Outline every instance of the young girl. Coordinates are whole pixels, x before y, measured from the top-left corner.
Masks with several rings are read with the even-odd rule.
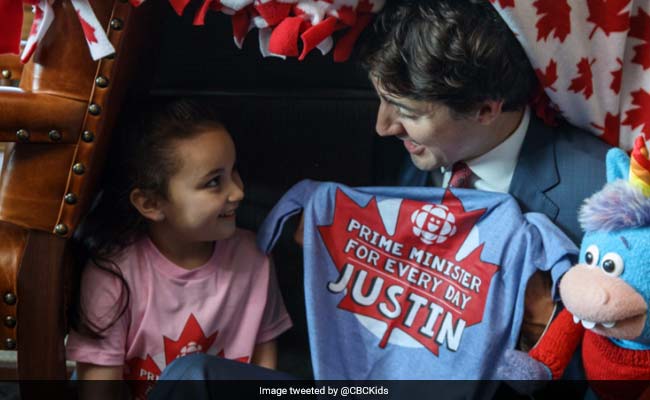
[[[104,190],[79,232],[88,260],[82,272],[80,285],[71,317],[73,329],[67,341],[67,358],[77,361],[78,378],[82,380],[106,379],[155,381],[167,364],[184,355],[200,352],[271,368],[276,366],[275,338],[291,326],[268,258],[256,248],[253,233],[235,228],[235,215],[244,195],[242,182],[235,168],[235,146],[224,126],[212,119],[209,112],[193,102],[179,99],[157,111],[145,112],[119,137],[109,163]],[[134,394],[140,398],[153,384],[134,384]]]

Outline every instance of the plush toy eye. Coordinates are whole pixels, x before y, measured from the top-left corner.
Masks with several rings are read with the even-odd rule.
[[[614,276],[618,276],[622,274],[624,269],[624,263],[622,258],[619,254],[615,253],[607,253],[603,258],[601,265],[603,271],[609,275]]]
[[[588,265],[593,267],[597,266],[599,257],[599,250],[597,246],[595,245],[590,245],[587,249],[585,255],[585,261]]]

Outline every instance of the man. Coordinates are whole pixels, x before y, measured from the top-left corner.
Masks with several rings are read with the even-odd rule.
[[[458,186],[458,176],[462,176],[462,186],[489,191],[509,193],[517,200],[524,212],[542,212],[578,244],[582,235],[577,219],[577,210],[584,199],[602,187],[605,181],[605,156],[608,146],[588,133],[568,125],[551,128],[532,114],[527,105],[537,81],[526,55],[517,39],[488,1],[466,0],[438,0],[434,1],[390,1],[374,23],[374,30],[369,32],[362,55],[362,61],[380,98],[376,129],[379,136],[400,138],[410,157],[399,184],[404,186],[447,185]],[[525,320],[522,330],[522,345],[526,347],[534,344],[543,331],[552,313],[553,305],[550,296],[550,279],[538,273],[530,280],[527,290]]]

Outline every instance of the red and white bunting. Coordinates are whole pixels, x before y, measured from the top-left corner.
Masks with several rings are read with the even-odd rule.
[[[115,53],[115,49],[110,42],[106,34],[105,29],[100,23],[94,13],[91,6],[87,0],[71,0],[73,6],[76,12],[92,57],[95,61],[111,54]]]
[[[21,62],[24,63],[29,60],[47,31],[55,17],[52,7],[53,0],[40,0],[38,4],[33,6],[34,8],[34,17],[33,22],[25,47],[21,56]]]

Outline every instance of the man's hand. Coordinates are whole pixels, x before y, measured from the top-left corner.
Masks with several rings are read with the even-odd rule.
[[[537,342],[546,328],[552,317],[555,305],[551,296],[552,281],[549,272],[536,271],[528,282],[525,295],[523,323],[522,324],[519,345],[520,349],[526,351],[533,347]]]

